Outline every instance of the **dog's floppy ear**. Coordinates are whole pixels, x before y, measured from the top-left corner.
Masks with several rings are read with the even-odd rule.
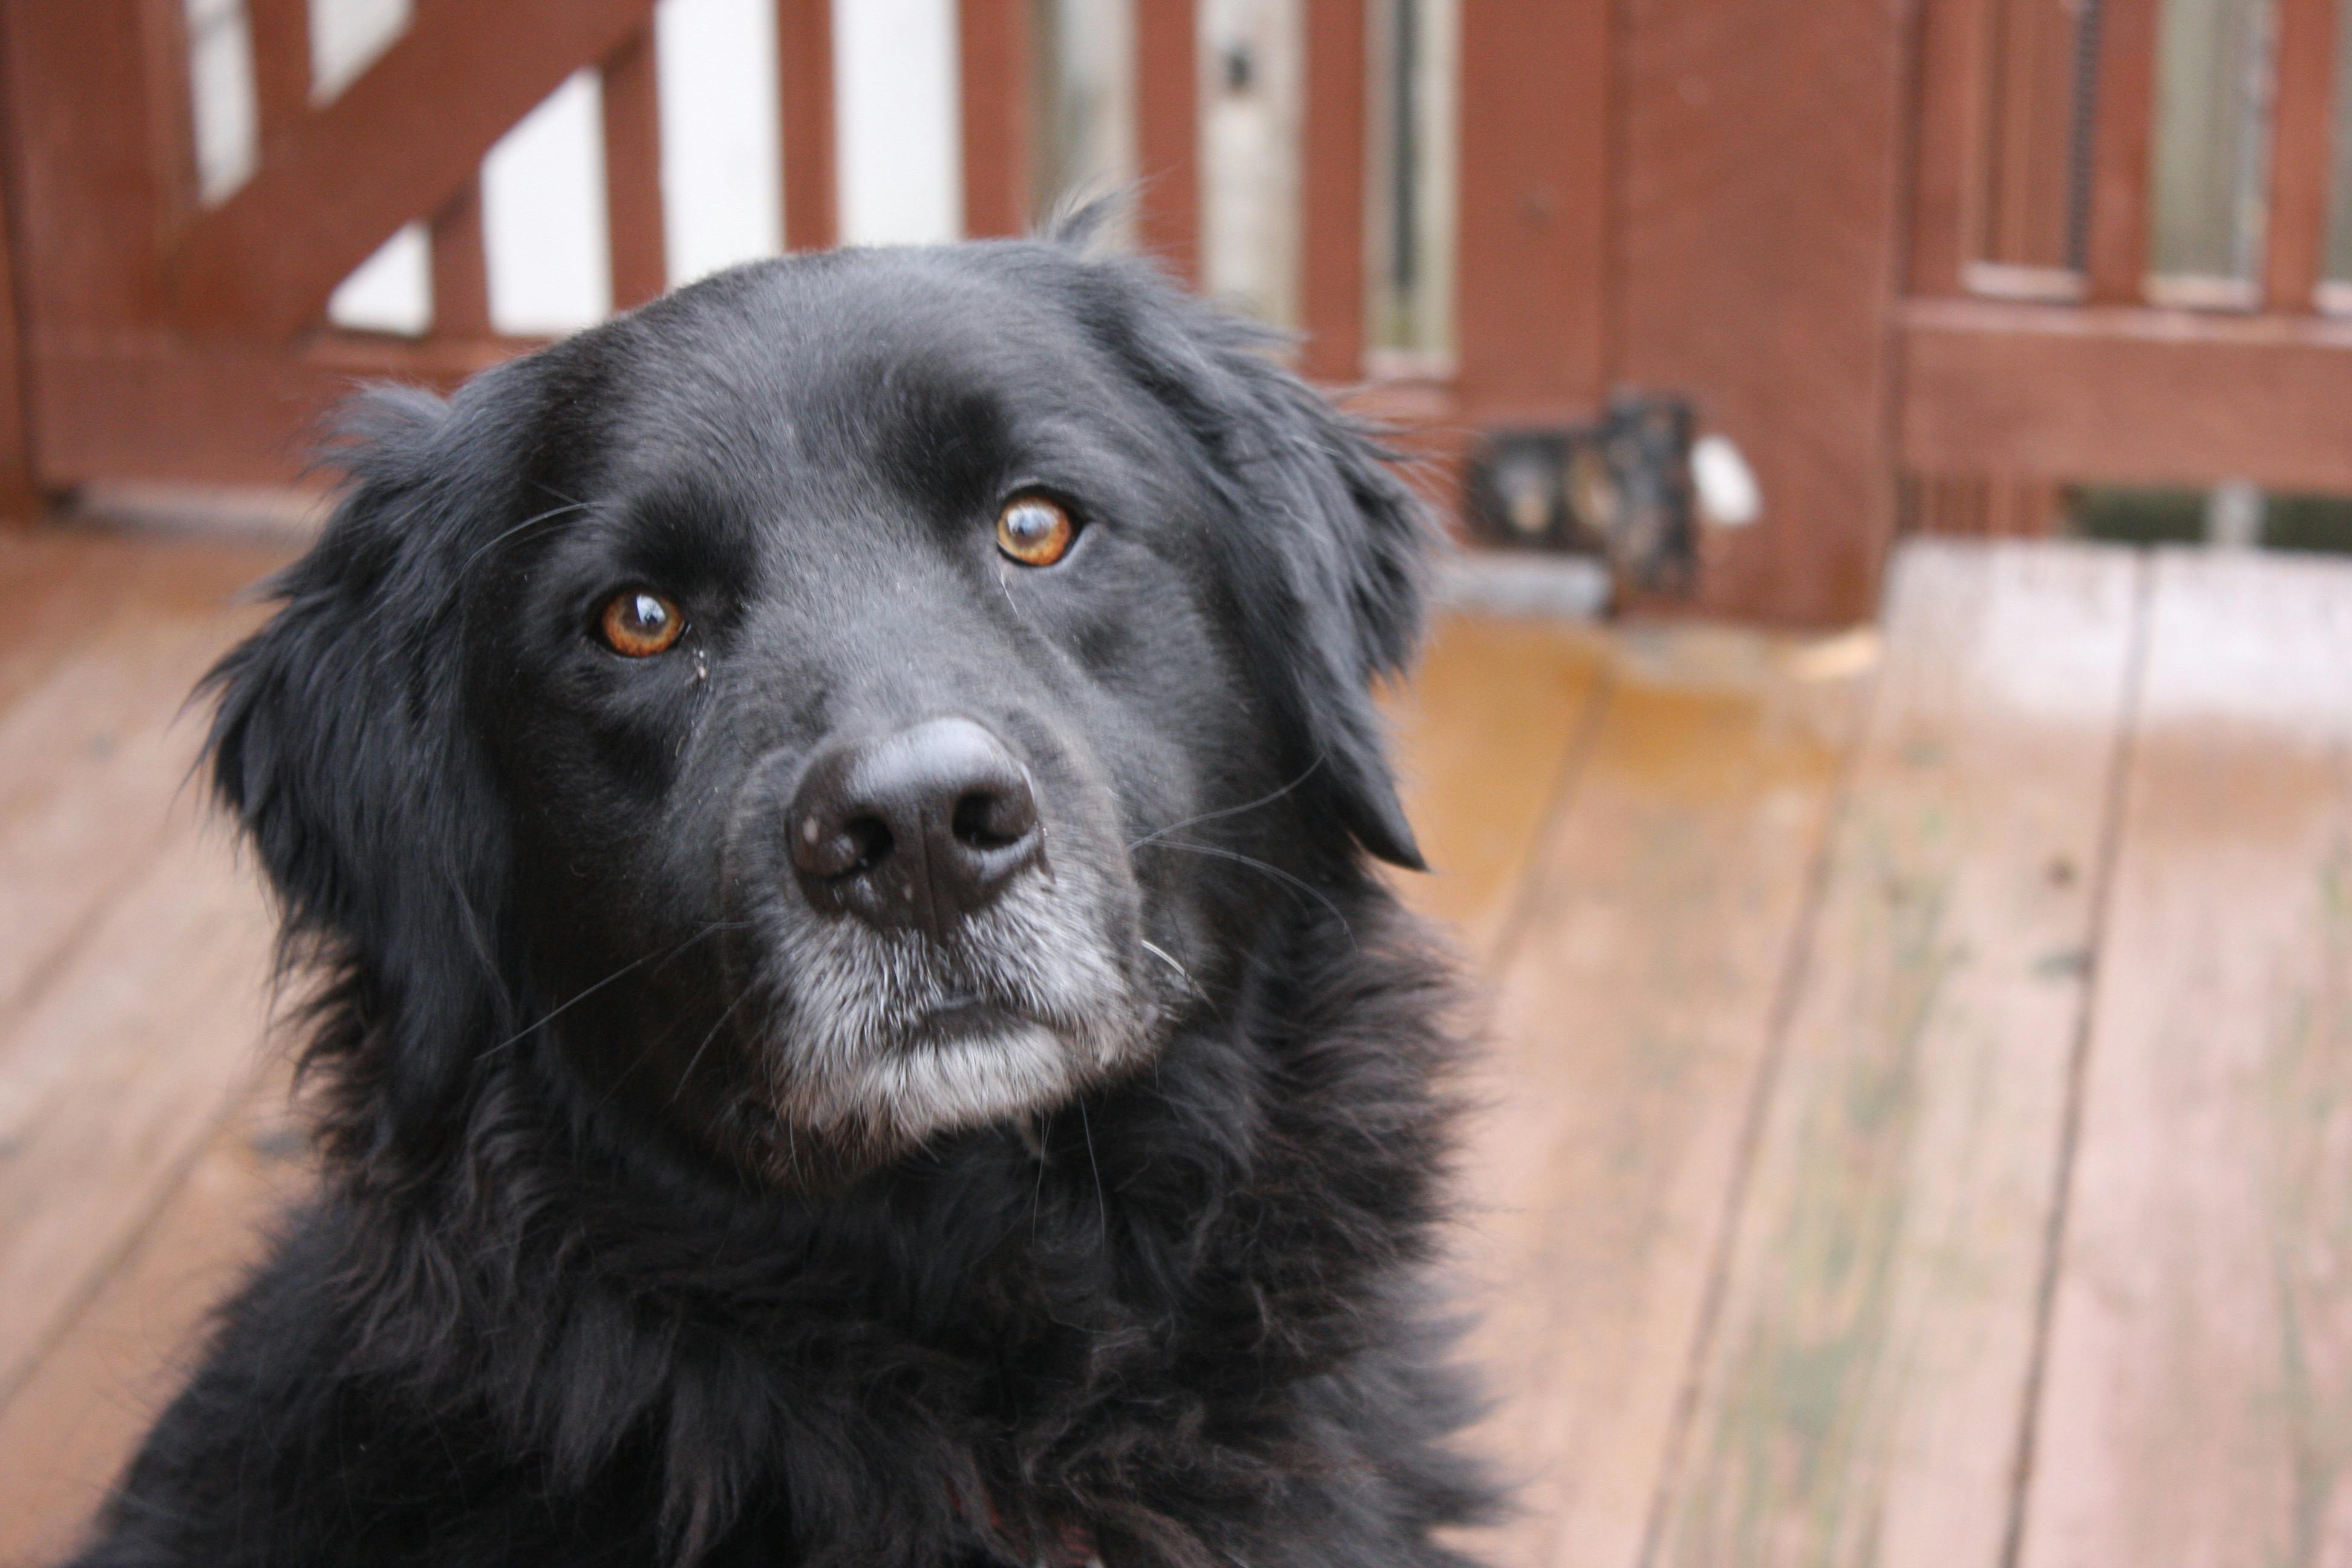
[[[1370,693],[1374,679],[1402,674],[1418,644],[1422,617],[1422,574],[1432,536],[1426,509],[1392,470],[1374,437],[1267,356],[1276,336],[1177,293],[1136,263],[1096,263],[1097,272],[1123,278],[1129,305],[1115,345],[1206,448],[1234,521],[1224,541],[1236,557],[1232,575],[1248,648],[1285,731],[1303,742],[1297,763],[1353,838],[1372,855],[1404,868],[1425,868],[1387,763],[1384,727]]]
[[[278,896],[288,952],[322,955],[339,973],[313,1051],[348,1057],[343,1070],[365,1081],[370,1111],[390,1113],[364,1134],[446,1135],[451,1095],[463,1088],[473,1047],[508,1025],[495,956],[504,862],[502,836],[462,713],[462,564],[456,555],[500,497],[503,445],[481,418],[461,419],[427,394],[382,391],[365,395],[346,413],[347,445],[337,457],[352,482],[315,547],[271,584],[282,604],[270,622],[221,661],[205,681],[218,700],[208,745],[215,790],[241,823]]]

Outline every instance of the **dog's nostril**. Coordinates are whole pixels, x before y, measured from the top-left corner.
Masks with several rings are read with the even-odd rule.
[[[973,790],[958,799],[951,818],[953,836],[966,846],[982,850],[1001,848],[1019,842],[1034,830],[1036,820],[1034,795],[1023,781],[1014,780],[1009,787]]]
[[[854,858],[846,871],[861,872],[869,870],[887,858],[895,849],[895,838],[887,824],[877,816],[865,816],[845,824],[843,832],[852,849]]]
[[[867,871],[889,856],[894,840],[887,824],[876,816],[844,818],[819,809],[803,809],[793,813],[792,859],[796,868],[804,875],[824,879],[836,879]]]

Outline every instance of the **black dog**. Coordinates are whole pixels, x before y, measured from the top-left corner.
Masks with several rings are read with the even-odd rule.
[[[293,1221],[121,1483],[83,1561],[94,1564],[1449,1563],[1433,1531],[1485,1512],[1485,1484],[1446,1442],[1466,1417],[1424,1276],[1446,1149],[1444,977],[1363,857],[1416,865],[1366,686],[1406,659],[1417,630],[1420,513],[1365,437],[1262,355],[1262,337],[1178,295],[1141,265],[1028,242],[812,257],[737,269],[477,379],[449,401],[387,392],[360,406],[347,496],[269,625],[215,671],[215,777],[282,899],[289,958],[325,970],[305,1060],[323,1093],[323,1195]]]

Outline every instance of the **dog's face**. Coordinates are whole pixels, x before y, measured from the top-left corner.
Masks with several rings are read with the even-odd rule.
[[[225,667],[216,768],[301,928],[324,935],[347,964],[394,1126],[446,1114],[486,1051],[549,1039],[593,1102],[636,1110],[742,1171],[784,1184],[836,1182],[940,1133],[1039,1113],[1146,1061],[1187,1008],[1234,982],[1234,956],[1262,919],[1365,849],[1412,863],[1364,684],[1402,658],[1413,632],[1414,509],[1359,436],[1255,353],[1250,339],[1130,267],[1027,244],[846,255],[739,270],[477,381],[450,406],[381,404],[353,460],[358,483],[316,552],[292,573],[281,616]]]

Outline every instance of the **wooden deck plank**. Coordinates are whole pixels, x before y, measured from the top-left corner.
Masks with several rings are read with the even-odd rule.
[[[14,1062],[26,1038],[4,1026],[8,1011],[28,1007],[96,918],[147,863],[187,782],[203,731],[202,716],[185,711],[194,683],[260,609],[235,602],[242,589],[279,557],[271,552],[103,540],[76,542],[81,568],[58,595],[78,602],[79,617],[41,644],[0,653],[0,695],[13,683],[22,687],[0,709],[0,883],[11,895],[0,903],[0,1109],[39,1091],[40,1068]]]
[[[1885,662],[1833,844],[1687,1433],[1662,1505],[1655,1562],[1996,1568],[2003,1550],[2030,1376],[2095,911],[2094,886],[2127,700],[2141,598],[2139,558],[2098,547],[1915,545],[1901,559],[1890,591]]]
[[[2023,1567],[2352,1564],[2352,565],[2278,556],[2165,554],[2157,563],[2147,668],[2096,994],[2078,1148],[2025,1521]]]
[[[183,790],[202,728],[181,712],[195,677],[259,611],[234,601],[282,552],[162,541],[56,535],[26,542],[31,562],[53,564],[53,598],[27,609],[36,636],[0,637],[0,879],[10,896],[0,903],[0,1395],[5,1395],[165,1196],[257,1061],[266,924],[257,887],[232,865],[227,836],[206,826],[201,793]]]
[[[0,1410],[0,1564],[53,1563],[69,1552],[147,1427],[176,1389],[210,1311],[260,1254],[268,1224],[308,1183],[299,1130],[289,1119],[284,1073],[273,1073],[205,1149],[152,1223]]]
[[[1507,1396],[1484,1443],[1523,1489],[1524,1514],[1492,1549],[1507,1564],[1633,1563],[1684,1379],[1780,981],[1854,713],[1861,660],[1823,649],[1687,628],[1619,635],[1606,705],[1538,858],[1524,915],[1498,982],[1492,1077],[1482,1086],[1486,1110],[1469,1143],[1475,1211],[1470,1268],[1493,1301],[1476,1347]]]
[[[119,595],[115,579],[123,572],[135,569],[135,559],[115,542],[78,540],[45,531],[0,532],[0,569],[10,587],[16,608],[0,626],[0,710],[12,703],[71,653],[80,650]]]
[[[1507,916],[1595,694],[1608,643],[1598,629],[1562,621],[1456,614],[1439,619],[1416,677],[1387,705],[1396,736],[1404,801],[1432,873],[1394,878],[1400,891],[1418,911],[1448,925],[1465,954],[1487,955]]]
[[[152,1215],[255,1078],[265,1032],[269,922],[257,886],[234,862],[225,836],[196,824],[191,811],[154,851],[146,871],[123,889],[37,998],[0,1025],[0,1394],[5,1398]]]
[[[190,685],[221,648],[220,637],[208,627],[158,626],[110,643],[70,662],[0,721],[0,882],[11,894],[0,903],[0,1012],[31,1006],[99,916],[148,865],[194,763],[200,723],[173,724]],[[0,1027],[0,1109],[32,1091],[40,1070],[16,1061],[29,1042]]]

